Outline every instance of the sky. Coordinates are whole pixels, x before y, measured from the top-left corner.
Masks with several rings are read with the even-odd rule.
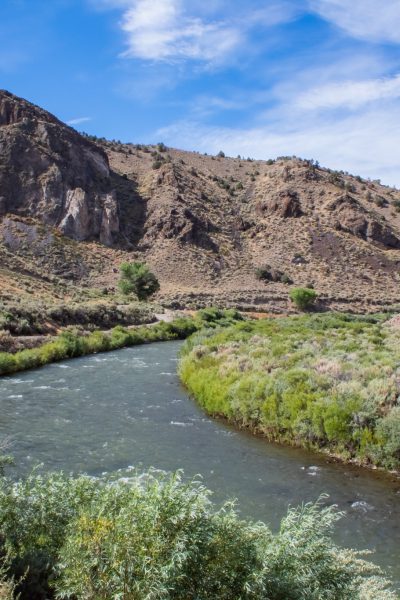
[[[228,155],[268,159],[287,154],[316,159],[323,165],[400,187],[400,0],[0,0],[0,86],[45,108],[80,131],[132,143],[157,143],[162,141],[169,146],[213,154],[222,150]]]

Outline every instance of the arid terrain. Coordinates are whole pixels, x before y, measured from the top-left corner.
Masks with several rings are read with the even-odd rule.
[[[321,306],[359,312],[380,310],[400,305],[400,191],[360,177],[323,168],[313,161],[288,156],[266,161],[205,155],[158,146],[135,145],[83,136],[43,110],[5,91],[0,92],[0,294],[2,302],[63,301],[106,297],[115,292],[120,262],[128,260],[147,261],[158,277],[162,287],[155,301],[171,307],[191,307],[216,304],[256,311],[285,312],[292,310],[287,296],[291,286],[312,285],[319,294]],[[258,281],[255,269],[265,266],[270,281]]]

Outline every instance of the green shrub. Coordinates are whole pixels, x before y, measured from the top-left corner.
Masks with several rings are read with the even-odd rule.
[[[313,289],[305,288],[296,288],[290,291],[290,298],[297,308],[304,310],[308,310],[314,306],[316,300],[318,295]]]
[[[120,269],[121,277],[120,275],[119,288],[123,294],[128,295],[133,293],[137,296],[139,300],[146,300],[161,288],[156,277],[144,263],[138,262],[130,263],[126,262],[121,264]]]
[[[4,352],[0,352],[0,375],[5,374],[12,373],[17,370],[16,363],[15,355],[8,353]]]
[[[25,576],[18,588],[22,599],[58,597],[72,600],[120,598],[126,600],[151,598],[169,600],[231,600],[241,598],[245,600],[364,600],[361,590],[368,586],[375,600],[396,598],[377,567],[362,560],[357,552],[337,548],[331,537],[333,526],[341,514],[316,502],[289,511],[275,536],[264,523],[253,523],[240,520],[231,502],[217,510],[210,500],[210,492],[197,482],[183,483],[180,474],[160,476],[150,472],[130,479],[130,484],[119,481],[107,482],[87,477],[72,478],[61,474],[33,475],[15,484],[4,480],[0,484],[0,533],[3,545],[11,560],[10,573],[18,578],[22,572]]]

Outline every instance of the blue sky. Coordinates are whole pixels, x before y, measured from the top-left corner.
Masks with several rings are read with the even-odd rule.
[[[101,136],[139,143],[165,142],[169,146],[212,153],[223,149],[226,154],[268,159],[281,155],[295,155],[319,160],[321,164],[400,186],[400,0],[2,0],[0,4],[0,86],[43,106],[78,129]]]

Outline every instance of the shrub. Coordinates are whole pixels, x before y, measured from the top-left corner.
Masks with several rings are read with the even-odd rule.
[[[256,268],[255,273],[257,279],[264,281],[280,282],[286,284],[292,284],[293,282],[289,276],[285,273],[268,265],[264,265],[264,266]]]
[[[61,474],[33,475],[17,483],[3,481],[0,485],[0,531],[4,546],[11,558],[11,573],[18,577],[22,570],[26,576],[19,586],[23,599],[52,597],[81,600],[88,598],[119,598],[123,600],[151,598],[169,600],[231,600],[239,598],[250,600],[332,600],[361,600],[360,590],[366,586],[376,591],[375,600],[396,599],[377,567],[360,559],[359,553],[338,548],[331,539],[332,528],[341,514],[330,507],[323,508],[318,502],[289,510],[275,536],[265,524],[240,521],[232,503],[227,503],[218,511],[210,501],[210,492],[196,480],[183,484],[181,474],[155,476],[153,471],[131,478],[130,483],[85,477],[73,478]]]
[[[121,264],[120,269],[121,277],[120,275],[119,287],[122,293],[127,295],[135,293],[139,300],[146,300],[161,288],[156,277],[144,263],[138,262],[130,263],[126,262]]]
[[[318,296],[315,290],[307,288],[296,288],[290,291],[290,298],[297,308],[304,310],[308,310],[313,307]]]
[[[17,370],[16,363],[15,355],[8,353],[4,352],[0,352],[0,375],[2,374],[11,373]]]

